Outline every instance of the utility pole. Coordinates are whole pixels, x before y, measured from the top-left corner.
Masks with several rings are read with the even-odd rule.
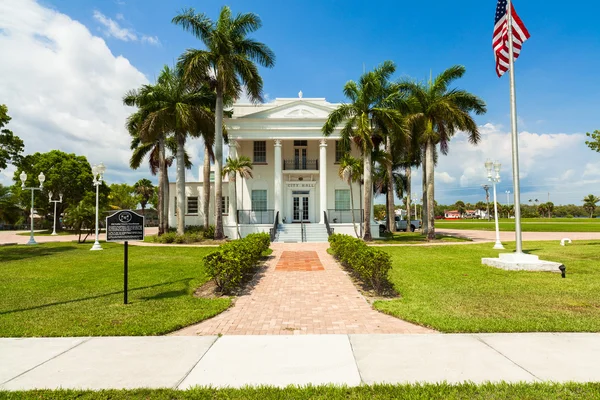
[[[482,188],[485,190],[486,194],[487,213],[487,217],[489,223],[490,222],[490,218],[489,199],[489,192],[490,186],[488,185],[482,185]]]

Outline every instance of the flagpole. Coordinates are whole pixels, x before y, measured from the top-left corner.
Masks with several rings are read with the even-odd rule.
[[[519,164],[518,149],[517,111],[516,106],[516,95],[514,69],[513,36],[512,29],[512,1],[508,0],[507,18],[508,24],[508,38],[509,60],[510,94],[511,129],[512,149],[512,153],[514,196],[515,233],[516,239],[516,254],[522,254],[522,240],[521,221],[520,198]]]

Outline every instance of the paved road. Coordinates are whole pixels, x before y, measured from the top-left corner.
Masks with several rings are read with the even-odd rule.
[[[0,231],[0,244],[7,244],[11,243],[22,244],[26,244],[29,240],[29,231]],[[66,235],[48,236],[36,235],[34,230],[34,235],[35,241],[39,243],[58,242],[69,242],[78,240],[78,235]],[[158,232],[158,227],[148,227],[144,229],[146,235],[152,235]],[[90,242],[90,246],[94,241],[94,236],[93,234],[87,237],[87,242]],[[99,240],[105,240],[106,238],[104,233],[100,233]],[[19,235],[24,233],[27,235]]]
[[[550,241],[552,240],[559,241],[564,238],[569,238],[572,240],[600,240],[600,232],[523,232],[522,237],[524,241]],[[469,238],[476,242],[495,242],[495,231],[467,230],[443,229],[436,229],[436,233]],[[500,238],[502,242],[506,242],[515,241],[515,232],[500,232]]]
[[[272,385],[343,384],[351,386],[379,383],[451,382],[535,382],[539,381],[576,382],[600,381],[600,334],[531,333],[527,334],[491,334],[355,335],[154,337],[58,338],[0,339],[0,390],[58,389],[187,388],[198,385],[219,387],[253,385]]]
[[[523,241],[552,240],[560,241],[563,238],[569,238],[573,240],[600,240],[600,232],[523,232]],[[465,237],[471,239],[475,242],[495,242],[495,231],[441,229],[436,229],[436,233]],[[25,244],[29,241],[29,236],[18,235],[17,233],[27,233],[30,231],[0,231],[0,244],[14,243],[21,244]],[[70,242],[78,239],[77,235],[41,236],[39,235],[34,237],[38,243],[53,242]],[[500,232],[501,241],[506,242],[515,240],[514,232]],[[152,235],[157,233],[158,229],[155,227],[146,228],[145,235]],[[141,242],[132,242],[131,244],[150,246],[156,245],[161,246],[160,244],[147,243]],[[434,245],[463,244],[469,242],[441,242]],[[86,241],[93,243],[94,236],[90,235]],[[105,235],[100,233],[100,240],[105,240]],[[187,246],[185,245],[173,245],[176,246]]]

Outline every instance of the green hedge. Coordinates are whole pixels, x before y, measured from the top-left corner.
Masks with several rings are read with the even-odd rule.
[[[369,285],[380,295],[384,292],[391,286],[388,280],[388,273],[391,268],[391,260],[389,255],[383,251],[366,245],[364,241],[347,235],[339,234],[334,234],[329,237],[330,248],[333,254],[341,263],[348,267],[364,282]]]
[[[214,281],[222,293],[231,293],[232,290],[240,286],[245,275],[253,272],[261,256],[270,246],[270,236],[266,233],[255,233],[249,235],[242,239],[229,242],[219,246],[218,250],[204,257],[204,264],[209,275]]]
[[[178,235],[175,228],[170,228],[169,231],[159,236],[154,236],[153,242],[158,243],[169,244],[173,243],[182,244],[197,243],[209,239],[214,239],[214,232],[215,228],[212,224],[206,231],[203,226],[186,226],[184,235]]]

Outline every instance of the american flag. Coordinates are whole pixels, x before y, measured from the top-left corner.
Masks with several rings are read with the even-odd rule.
[[[498,0],[495,19],[495,23],[493,37],[493,47],[495,55],[497,76],[501,77],[509,68],[508,26],[507,11],[508,5],[507,0]],[[530,36],[530,35],[523,23],[517,14],[513,5],[511,3],[512,13],[513,51],[515,60],[519,57],[522,45]]]

